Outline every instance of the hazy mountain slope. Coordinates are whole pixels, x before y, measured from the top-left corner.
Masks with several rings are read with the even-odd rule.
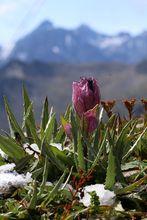
[[[138,73],[136,66],[132,65],[128,65],[116,63],[104,63],[78,64],[46,64],[38,62],[34,62],[25,64],[25,63],[18,61],[11,62],[0,68],[0,104],[1,108],[0,117],[0,127],[7,127],[5,115],[3,109],[3,105],[2,96],[5,95],[7,96],[14,111],[19,119],[21,114],[20,108],[22,103],[21,100],[21,89],[23,81],[28,89],[28,90],[31,97],[34,101],[35,107],[37,113],[36,116],[38,120],[41,110],[41,105],[45,96],[48,96],[50,105],[54,106],[57,113],[61,113],[65,110],[65,106],[69,103],[71,103],[72,81],[79,80],[80,76],[89,76],[91,75],[97,78],[99,82],[101,90],[102,98],[108,99],[111,98],[118,98],[116,99],[124,98],[132,96],[139,97],[146,97],[147,91],[146,83],[147,81],[147,75]]]
[[[68,62],[85,61],[96,60],[97,58],[102,59],[102,54],[100,50],[94,46],[87,42],[90,40],[95,40],[98,34],[86,26],[82,26],[75,30],[66,30],[62,28],[56,28],[49,22],[43,22],[39,27],[22,39],[17,42],[10,56],[10,59],[19,59],[30,62],[34,60],[38,60],[46,62],[50,61],[59,62]]]
[[[142,60],[143,59],[147,58],[147,32],[143,32],[143,33],[137,36],[132,36],[128,33],[120,33],[114,36],[110,36],[102,33],[98,33],[86,25],[80,25],[77,29],[69,30],[62,28],[58,27],[54,27],[52,23],[48,21],[45,21],[38,27],[30,33],[18,41],[10,54],[9,59],[19,59],[24,61],[31,62],[37,60],[44,62],[61,62],[76,63],[96,61],[116,61],[130,63],[134,63]]]

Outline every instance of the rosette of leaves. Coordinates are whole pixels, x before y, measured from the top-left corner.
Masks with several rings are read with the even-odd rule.
[[[113,113],[107,121],[103,121],[103,108],[99,106],[97,109],[98,123],[96,130],[87,135],[82,131],[80,122],[73,108],[70,105],[62,117],[61,122],[57,121],[53,108],[49,109],[47,97],[44,101],[40,125],[36,126],[35,118],[33,108],[33,104],[30,99],[25,88],[23,86],[23,115],[22,124],[18,123],[10,107],[6,97],[4,98],[10,132],[5,132],[0,135],[0,149],[8,155],[8,159],[0,158],[0,163],[3,164],[10,162],[15,162],[17,173],[24,173],[28,172],[32,173],[33,182],[23,189],[17,189],[12,191],[9,195],[3,196],[0,200],[0,207],[1,213],[0,217],[10,217],[10,219],[26,218],[31,218],[31,216],[35,216],[40,219],[47,219],[65,216],[68,220],[70,216],[74,217],[86,212],[88,213],[88,209],[85,210],[83,206],[78,203],[78,199],[76,196],[73,203],[73,192],[66,188],[67,182],[73,186],[73,177],[77,178],[79,189],[77,187],[77,192],[81,191],[81,188],[90,183],[103,183],[109,190],[115,190],[116,195],[119,202],[123,203],[124,209],[127,200],[126,197],[131,196],[131,201],[135,199],[135,206],[136,212],[143,212],[138,204],[145,204],[145,185],[147,180],[146,175],[146,158],[144,152],[146,148],[147,132],[146,124],[139,118],[133,118],[128,121]],[[34,142],[38,146],[39,151],[34,150],[32,155],[27,154],[23,146],[27,143],[29,149]],[[66,134],[65,125],[72,125],[67,127],[71,132],[70,136]],[[90,172],[92,177],[86,179]],[[57,147],[57,143],[60,144],[61,148]],[[52,181],[52,186],[47,183]],[[121,187],[115,187],[119,183]],[[65,215],[65,210],[69,211]],[[37,157],[33,157],[36,153]]]

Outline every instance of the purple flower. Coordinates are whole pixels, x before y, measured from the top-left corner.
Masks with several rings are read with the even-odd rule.
[[[72,99],[75,111],[81,119],[83,119],[84,124],[82,126],[87,133],[89,133],[93,132],[96,128],[98,124],[97,115],[97,107],[100,103],[100,92],[97,81],[93,78],[91,77],[89,78],[81,78],[79,82],[73,82],[72,89],[73,87]]]
[[[61,123],[66,134],[70,139],[72,136],[72,128],[70,123],[65,120],[63,116],[61,116]]]
[[[97,106],[96,106],[92,109],[91,109],[88,111],[84,113],[84,121],[85,131],[89,133],[93,132],[97,127],[98,123],[97,116]]]
[[[73,82],[72,89],[73,87],[72,99],[74,107],[75,110],[80,117],[84,115],[84,113],[91,109],[93,109],[96,105],[100,103],[100,92],[97,81],[93,78],[91,77],[89,78],[81,78],[79,82]]]
[[[64,125],[64,130],[66,134],[70,139],[72,134],[71,128],[72,130],[71,124],[68,123]]]

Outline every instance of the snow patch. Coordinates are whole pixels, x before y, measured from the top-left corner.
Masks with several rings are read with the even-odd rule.
[[[58,46],[54,46],[53,48],[52,46],[52,52],[55,54],[59,54],[60,52],[60,48]]]
[[[11,187],[16,187],[16,188],[25,186],[26,184],[27,186],[27,183],[31,182],[32,178],[31,180],[31,174],[29,173],[25,174],[27,175],[19,174],[16,172],[12,172],[14,173],[0,173],[0,194],[8,192]]]
[[[111,36],[103,38],[99,39],[101,38],[98,38],[95,40],[92,39],[88,42],[92,45],[96,47],[100,47],[98,48],[105,49],[111,47],[116,47],[120,46],[125,42],[128,40],[129,36],[125,35],[126,36]]]
[[[34,153],[34,157],[37,158],[38,158],[38,154],[40,154],[41,153],[39,148],[37,144],[34,143],[30,145],[29,143],[25,143],[24,145],[23,143],[23,147],[27,154],[28,152],[29,155],[33,155]]]
[[[48,181],[46,182],[46,186],[53,186],[53,183]]]
[[[37,144],[34,143],[30,145],[33,150],[39,153],[40,153],[40,152],[39,148]]]
[[[66,35],[65,38],[65,45],[67,46],[71,46],[72,42],[72,38],[71,35]]]
[[[9,172],[15,169],[14,168],[16,165],[13,163],[9,164],[8,164],[0,166],[0,173],[4,173]]]
[[[88,193],[95,191],[98,197],[99,197],[100,205],[107,205],[109,206],[113,204],[114,203],[115,195],[113,191],[105,190],[105,185],[101,184],[96,184],[92,185],[86,186],[84,188],[84,196],[81,200],[80,198],[80,202],[84,204],[84,206],[88,207],[89,205],[90,207],[90,203],[91,195]]]
[[[102,49],[109,47],[116,46],[120,46],[127,40],[126,37],[110,37],[108,38],[107,38],[100,42],[99,46],[101,47],[99,48],[104,48]]]
[[[15,166],[15,164],[13,163],[9,164],[8,164],[0,166],[0,194],[7,193],[10,189],[12,187],[16,187],[16,188],[25,186],[28,183],[32,181],[31,174],[29,172],[25,175],[23,174],[19,174],[14,170]]]

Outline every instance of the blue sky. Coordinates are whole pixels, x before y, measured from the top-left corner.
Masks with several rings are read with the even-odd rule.
[[[147,29],[147,0],[0,0],[0,44],[7,44],[13,42],[30,31],[43,21],[47,19],[52,21],[55,26],[61,26],[67,28],[74,28],[81,24],[81,23],[85,23],[89,25],[97,31],[110,34],[114,34],[121,31],[128,31],[133,34],[137,34]]]

